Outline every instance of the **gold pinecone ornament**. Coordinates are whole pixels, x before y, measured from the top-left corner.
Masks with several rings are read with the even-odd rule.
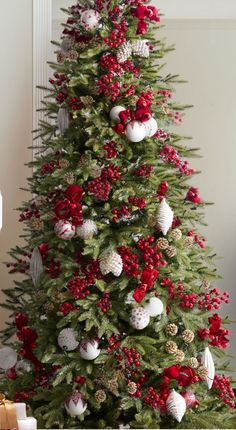
[[[70,162],[66,159],[62,159],[58,161],[60,162],[58,163],[60,168],[63,169],[65,169],[69,167],[70,166]]]
[[[194,369],[197,369],[199,367],[199,363],[196,357],[192,357],[190,358],[189,358],[187,362],[188,366]]]
[[[173,246],[168,246],[165,251],[167,256],[170,258],[174,257],[176,254],[176,248]]]
[[[72,185],[75,183],[75,176],[73,172],[69,172],[65,174],[64,177],[64,178],[67,183],[67,184]]]
[[[127,390],[130,395],[134,395],[135,394],[137,390],[137,386],[135,382],[130,382],[129,381]]]
[[[182,238],[182,234],[181,230],[176,228],[177,229],[172,230],[170,234],[170,238],[175,241],[177,241],[181,239]]]
[[[171,336],[175,336],[178,332],[178,326],[176,324],[172,323],[168,325],[167,325],[166,329],[166,333]]]
[[[30,225],[32,229],[36,231],[40,231],[43,230],[44,225],[42,221],[41,222],[40,218],[34,217],[32,217],[30,221]]]
[[[94,98],[91,96],[84,96],[80,97],[80,98],[85,107],[87,107],[92,106],[94,102]]]
[[[174,355],[175,358],[177,362],[181,362],[184,361],[185,357],[185,355],[183,351],[178,349]]]
[[[187,329],[182,333],[182,337],[183,339],[186,343],[190,343],[194,340],[194,336],[195,336],[193,331],[188,329]]]
[[[177,344],[173,341],[168,341],[165,346],[165,349],[167,353],[171,354],[175,354],[177,352],[178,348]]]
[[[111,379],[106,382],[106,385],[109,391],[114,394],[117,395],[118,393],[118,384],[117,379]]]
[[[95,394],[95,398],[98,403],[102,403],[105,402],[106,398],[106,394],[104,390],[97,390]]]
[[[196,371],[197,375],[203,379],[206,379],[208,375],[208,369],[204,366],[199,366]]]
[[[194,237],[190,236],[187,236],[184,241],[185,247],[188,248],[192,247],[194,243]]]
[[[157,247],[158,245],[159,249],[164,250],[168,248],[169,247],[169,243],[167,239],[165,238],[159,238],[157,241]]]

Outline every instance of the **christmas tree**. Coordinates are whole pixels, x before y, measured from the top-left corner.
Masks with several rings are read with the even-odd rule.
[[[198,231],[198,225],[204,222],[203,209],[207,203],[200,197],[198,189],[187,183],[196,172],[185,159],[196,155],[196,149],[190,148],[187,141],[171,126],[181,123],[183,107],[172,100],[175,83],[180,81],[177,76],[162,75],[163,58],[171,48],[159,39],[160,17],[157,9],[142,0],[81,0],[65,11],[69,16],[64,27],[61,43],[56,43],[57,63],[51,65],[54,72],[42,106],[45,117],[35,135],[42,140],[39,156],[28,166],[34,170],[28,186],[33,198],[20,207],[20,221],[24,223],[25,246],[10,250],[9,272],[22,274],[12,290],[5,290],[6,302],[3,306],[11,311],[12,316],[1,336],[4,346],[0,351],[1,389],[10,400],[27,402],[42,428],[236,428],[234,397],[229,375],[229,357],[225,350],[228,345],[228,319],[222,319],[218,313],[220,305],[229,301],[227,292],[222,293],[212,283],[218,278],[214,254]]]

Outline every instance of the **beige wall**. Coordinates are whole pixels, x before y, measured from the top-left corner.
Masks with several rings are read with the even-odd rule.
[[[19,190],[19,186],[26,186],[26,176],[31,173],[23,164],[31,159],[31,151],[26,148],[31,145],[32,113],[32,0],[11,0],[10,5],[8,0],[1,0],[0,27],[1,45],[0,43],[1,61],[0,75],[1,89],[0,112],[0,188],[3,194],[4,208],[4,225],[0,237],[0,261],[6,261],[7,257],[6,252],[19,241],[18,236],[22,231],[21,226],[18,222],[18,213],[12,210],[20,205],[22,200],[27,198],[27,194]],[[1,263],[0,268],[0,290],[12,286],[12,278],[8,274],[6,269]],[[0,328],[6,318],[6,314],[1,308],[0,313]],[[4,298],[0,293],[0,302]]]

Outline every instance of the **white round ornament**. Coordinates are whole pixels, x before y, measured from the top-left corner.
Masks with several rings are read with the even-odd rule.
[[[215,367],[212,355],[208,347],[207,346],[202,354],[201,360],[201,364],[208,370],[208,374],[206,378],[206,382],[209,389],[213,388],[212,387],[215,375]]]
[[[87,408],[87,404],[84,402],[82,394],[78,391],[74,391],[65,401],[65,408],[68,414],[72,417],[79,416],[83,414]]]
[[[98,27],[101,17],[98,11],[97,11],[93,9],[85,9],[81,14],[80,20],[80,24],[87,30],[91,31],[96,29]]]
[[[171,228],[173,222],[174,214],[172,210],[166,201],[166,200],[164,197],[160,205],[157,217],[157,224],[159,228],[163,234],[165,236],[170,228]]]
[[[125,110],[126,110],[126,108],[122,106],[115,106],[111,109],[110,114],[111,121],[112,120],[116,122],[120,122],[120,120],[119,113]]]
[[[164,309],[163,303],[160,299],[156,297],[152,297],[149,301],[144,307],[144,308],[149,315],[151,317],[155,317],[162,314]]]
[[[55,232],[58,237],[64,240],[69,240],[73,238],[75,236],[76,230],[75,226],[72,225],[69,221],[63,220],[59,220],[55,225],[54,230]]]
[[[95,222],[91,220],[84,220],[82,225],[77,227],[77,236],[85,240],[93,237],[93,236],[97,234],[98,230]]]
[[[150,317],[146,310],[142,307],[132,308],[130,319],[130,323],[132,327],[138,330],[142,330],[147,327],[150,321]]]
[[[144,122],[144,124],[146,132],[146,137],[152,137],[156,133],[158,129],[158,125],[156,120],[153,117],[148,120],[149,121]]]
[[[169,395],[166,402],[166,406],[168,413],[180,423],[186,411],[186,402],[183,396],[182,396],[177,392],[173,389]]]
[[[99,266],[100,264],[100,269],[103,275],[106,275],[110,273],[117,277],[121,275],[123,268],[123,264],[121,256],[116,252],[115,251],[111,251],[111,252],[103,254],[100,259]]]
[[[146,136],[146,129],[144,123],[134,120],[127,124],[126,130],[125,132],[128,139],[132,142],[137,142],[135,143],[142,141]]]
[[[79,350],[81,358],[85,359],[86,360],[94,360],[99,356],[101,351],[100,350],[98,347],[98,342],[94,339],[90,339],[92,340],[83,340],[80,344]]]
[[[25,360],[22,360],[18,361],[15,367],[16,372],[18,376],[23,374],[25,373],[29,373],[32,369],[31,363],[29,361]]]
[[[78,347],[79,343],[76,339],[76,333],[74,329],[70,328],[62,329],[58,336],[58,344],[62,350],[63,349],[65,351],[72,351],[76,349]]]
[[[0,368],[4,370],[8,370],[15,366],[17,362],[17,352],[10,347],[6,346],[0,349]]]

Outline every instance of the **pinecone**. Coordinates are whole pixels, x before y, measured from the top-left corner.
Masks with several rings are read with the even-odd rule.
[[[186,247],[189,248],[194,244],[194,237],[190,236],[188,236],[186,237],[184,242]]]
[[[75,176],[73,172],[69,172],[65,174],[64,177],[65,181],[70,185],[73,185],[75,181]]]
[[[157,245],[160,249],[164,250],[168,248],[169,247],[169,243],[167,239],[163,238],[159,238],[157,241]]]
[[[95,394],[95,398],[98,403],[103,403],[106,399],[106,394],[104,390],[97,390]]]
[[[208,371],[206,367],[204,366],[199,366],[196,371],[198,376],[202,378],[202,379],[206,379],[206,378],[208,375]]]
[[[88,167],[90,162],[91,162],[91,159],[89,155],[85,154],[81,156],[79,161],[78,163],[78,167],[81,168]]]
[[[45,205],[47,202],[47,198],[44,196],[40,196],[40,195],[36,197],[32,200],[32,202],[36,207],[40,207]]]
[[[40,231],[43,230],[44,225],[42,221],[41,222],[40,218],[34,217],[32,217],[30,221],[30,225],[32,229],[36,231]]]
[[[177,241],[181,239],[182,238],[182,234],[181,230],[176,228],[177,229],[172,230],[170,234],[170,238],[174,240],[175,241]]]
[[[210,283],[211,285],[210,281],[209,281],[205,279],[202,281],[202,288],[206,290],[208,290],[210,287]]]
[[[101,172],[101,168],[97,165],[94,165],[90,167],[89,170],[89,174],[90,174],[92,178],[98,178],[100,176]]]
[[[45,312],[49,312],[54,310],[54,303],[49,302],[47,303],[43,306],[43,307],[45,311]]]
[[[70,60],[75,61],[78,59],[79,55],[77,51],[76,50],[72,50],[68,52],[67,56]]]
[[[166,330],[167,334],[171,336],[175,336],[177,334],[178,330],[178,329],[177,325],[176,325],[172,323],[168,325],[167,324]]]
[[[106,385],[109,390],[110,391],[115,394],[116,392],[117,394],[118,388],[118,384],[117,379],[111,379],[113,380],[108,380],[106,384]]]
[[[122,63],[128,60],[129,58],[132,54],[132,46],[130,41],[123,43],[119,46],[119,48],[117,52],[117,59],[118,63]]]
[[[87,46],[85,42],[79,42],[76,44],[76,48],[80,51],[83,51]]]
[[[165,251],[167,256],[170,258],[174,257],[176,254],[176,248],[172,246],[168,246]]]
[[[185,355],[183,351],[178,349],[174,355],[177,362],[180,362],[184,361],[185,357]]]
[[[62,52],[58,52],[57,55],[57,61],[59,64],[63,64],[64,63],[66,59],[66,55]]]
[[[133,55],[138,56],[144,58],[148,58],[149,56],[149,47],[147,44],[147,40],[137,40],[132,43],[132,51]]]
[[[62,159],[60,160],[59,161],[59,166],[61,169],[65,169],[69,167],[70,166],[70,162],[66,159]]]
[[[123,262],[121,257],[117,252],[113,251],[111,251],[101,256],[100,262],[99,263],[101,272],[104,276],[112,272],[114,276],[120,276],[122,272],[123,268]]]
[[[198,368],[199,367],[199,363],[197,359],[198,358],[192,357],[190,358],[189,358],[187,362],[188,366],[194,369]]]
[[[91,106],[92,104],[93,106],[94,100],[92,96],[83,96],[81,97],[80,98],[83,104],[87,107]]]
[[[178,351],[178,347],[176,343],[172,341],[168,341],[165,346],[165,348],[166,352],[170,354],[174,354]]]
[[[127,390],[130,395],[134,395],[136,393],[137,389],[137,384],[134,382],[129,382],[128,385]]]
[[[191,343],[193,341],[194,337],[195,336],[193,331],[188,329],[186,329],[182,334],[183,340],[187,343]]]

